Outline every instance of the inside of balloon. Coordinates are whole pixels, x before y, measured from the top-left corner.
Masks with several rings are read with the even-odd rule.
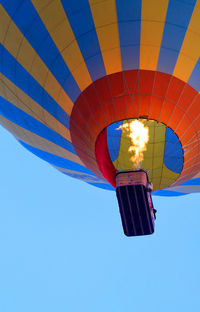
[[[147,171],[149,179],[153,184],[153,190],[159,190],[168,187],[176,181],[182,171],[184,159],[182,146],[177,135],[168,127],[164,124],[155,120],[139,119],[140,120],[133,119],[129,119],[113,123],[107,127],[107,145],[111,161],[116,171],[131,170],[141,168]],[[133,158],[136,153],[134,147],[134,140],[130,137],[131,125],[138,121],[148,132],[148,139],[146,142],[144,147],[141,152],[139,161]],[[141,136],[144,137],[145,133],[140,129],[138,130],[142,132]],[[136,131],[133,127],[133,132]]]

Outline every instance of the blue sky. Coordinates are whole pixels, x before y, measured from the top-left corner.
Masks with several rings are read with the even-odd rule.
[[[4,129],[0,127],[1,149],[0,176],[1,182],[0,195],[0,312],[42,312],[85,311],[89,312],[126,311],[150,311],[168,312],[179,311],[200,311],[200,249],[199,245],[200,231],[200,194],[195,194],[176,198],[154,197],[154,204],[157,210],[156,234],[147,237],[127,238],[123,233],[115,193],[95,188],[87,184],[63,175],[41,160],[27,151]]]

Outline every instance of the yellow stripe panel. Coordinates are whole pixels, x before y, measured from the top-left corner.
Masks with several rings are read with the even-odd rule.
[[[81,161],[78,156],[55,144],[31,132],[19,126],[0,115],[0,123],[18,139],[20,139],[26,143],[43,151],[49,152],[50,153],[75,162],[85,167],[83,163]]]
[[[184,39],[180,52],[174,71],[173,75],[186,82],[187,82],[200,56],[200,0],[197,0],[191,19]]]
[[[163,165],[162,174],[162,178],[160,182],[159,189],[167,188],[166,187],[166,185],[169,185],[173,183],[177,180],[180,175],[179,173],[176,173],[168,169],[165,165],[164,163]]]
[[[168,5],[169,0],[142,0],[141,30],[140,55],[140,69],[152,70],[156,70],[160,49],[165,21]]]
[[[118,26],[116,7],[115,0],[100,1],[98,0],[89,0],[91,10],[96,30],[98,38],[103,59],[107,75],[113,73],[122,71],[121,56],[119,37]]]
[[[44,1],[38,0],[31,0],[34,6],[48,31],[61,54],[78,85],[82,92],[88,85],[92,84],[92,81],[83,57],[80,50],[68,20],[64,10],[60,1],[56,0],[49,2],[49,0]]]
[[[2,97],[20,109],[39,121],[44,124],[49,128],[58,133],[62,136],[67,140],[71,142],[71,140],[70,131],[58,121],[49,113],[39,105],[20,89],[4,76],[5,75],[0,74],[0,93]]]
[[[32,76],[44,89],[48,93],[65,111],[70,116],[73,105],[71,100],[63,89],[40,58],[38,55],[14,23],[2,6],[0,6],[0,22],[1,20],[0,35],[1,41],[6,49],[13,55],[16,59]]]

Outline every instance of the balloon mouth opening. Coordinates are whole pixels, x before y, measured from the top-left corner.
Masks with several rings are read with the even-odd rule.
[[[97,138],[95,148],[96,159],[99,168],[104,177],[112,186],[116,187],[115,176],[117,172],[124,171],[132,171],[142,169],[147,171],[150,179],[154,185],[154,190],[159,190],[164,189],[172,185],[179,177],[182,171],[184,162],[184,151],[181,143],[176,133],[170,128],[163,123],[152,120],[144,119],[143,117],[138,119],[128,119],[115,122],[106,127]]]

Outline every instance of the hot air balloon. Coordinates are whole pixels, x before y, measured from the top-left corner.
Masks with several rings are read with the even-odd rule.
[[[153,185],[153,195],[166,196],[179,196],[200,191],[200,54],[200,0],[72,0],[2,0],[0,7],[0,69],[1,73],[0,86],[0,123],[11,132],[24,147],[65,174],[106,190],[113,190],[117,187],[126,187],[131,180],[134,193],[137,187],[142,187],[138,194],[144,193],[143,201],[147,208],[146,218],[151,223],[148,231],[153,232],[153,222],[150,181]],[[148,129],[148,140],[140,154],[139,167],[131,158],[136,154],[129,131],[132,123],[136,121]],[[134,235],[132,215],[129,210],[129,223],[133,230],[130,235]],[[134,173],[141,175],[135,179]]]

